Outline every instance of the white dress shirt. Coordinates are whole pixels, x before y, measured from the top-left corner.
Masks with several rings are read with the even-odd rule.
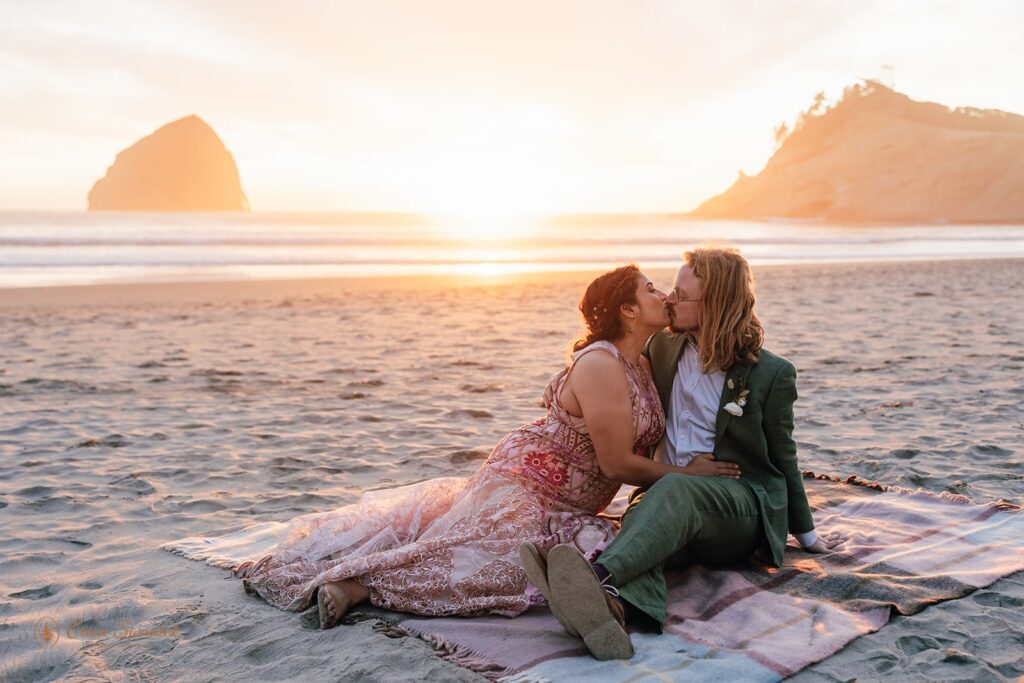
[[[669,413],[666,417],[666,428],[665,435],[657,450],[665,462],[682,467],[687,465],[700,453],[713,453],[715,446],[717,414],[726,379],[726,372],[721,370],[705,373],[701,369],[699,352],[692,342],[687,342],[679,361],[672,388]],[[803,548],[813,544],[817,538],[816,531],[793,535]]]
[[[717,413],[726,378],[726,372],[721,370],[706,374],[701,370],[699,354],[692,343],[687,342],[680,358],[673,383],[670,404],[670,414],[667,418],[665,435],[668,463],[679,466],[687,466],[698,453],[713,453],[715,444]]]

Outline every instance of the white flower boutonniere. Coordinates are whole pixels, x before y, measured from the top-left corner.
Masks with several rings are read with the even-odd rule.
[[[743,380],[737,383],[730,379],[727,382],[727,387],[733,392],[733,400],[725,405],[723,409],[732,415],[738,417],[743,415],[743,409],[747,402],[747,397],[750,393],[749,389],[746,389]]]

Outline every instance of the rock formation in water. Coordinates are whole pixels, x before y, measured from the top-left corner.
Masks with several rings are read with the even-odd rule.
[[[800,115],[792,133],[781,131],[782,144],[757,176],[741,175],[727,191],[704,202],[690,215],[713,218],[795,218],[829,222],[963,223],[1024,223],[1024,116],[999,111],[964,108],[952,110],[936,103],[918,102],[873,81],[847,88],[840,102],[825,109],[820,95],[812,108]]]
[[[119,153],[104,177],[96,182],[88,196],[89,210],[142,211],[246,211],[250,208],[241,187],[238,169],[232,156],[212,128],[197,116],[192,115],[168,124]]]

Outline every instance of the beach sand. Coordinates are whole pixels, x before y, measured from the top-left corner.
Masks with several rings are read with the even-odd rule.
[[[477,676],[435,656],[427,644],[413,638],[392,639],[374,630],[373,610],[360,610],[347,624],[327,632],[317,631],[315,612],[285,613],[247,595],[229,573],[158,550],[160,543],[196,534],[217,534],[262,521],[279,521],[355,501],[363,490],[471,473],[504,433],[541,415],[537,400],[547,379],[560,368],[579,325],[576,304],[589,275],[577,273],[493,278],[415,278],[183,284],[0,290],[0,550],[0,680],[110,679],[127,680],[225,679],[480,680]],[[768,331],[767,347],[791,359],[800,371],[796,432],[803,469],[966,495],[978,501],[1024,502],[1024,316],[1020,314],[1024,260],[773,266],[757,269],[760,314]],[[828,681],[884,677],[993,680],[1024,675],[1024,574],[1016,574],[965,598],[902,617],[798,675],[799,680]],[[670,287],[672,272],[653,272],[656,285]]]

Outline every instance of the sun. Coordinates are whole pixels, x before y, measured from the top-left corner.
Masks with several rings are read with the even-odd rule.
[[[406,176],[416,179],[410,200],[437,218],[442,230],[449,235],[469,240],[521,239],[536,234],[537,217],[560,212],[558,187],[563,184],[566,166],[557,149],[548,148],[525,136],[516,136],[513,131],[504,131],[499,139],[479,139],[475,136],[453,138],[412,160]]]
[[[541,228],[541,217],[537,215],[521,214],[491,210],[467,211],[441,213],[434,216],[434,222],[442,233],[450,237],[472,242],[478,241],[489,242],[521,240],[536,236]]]

